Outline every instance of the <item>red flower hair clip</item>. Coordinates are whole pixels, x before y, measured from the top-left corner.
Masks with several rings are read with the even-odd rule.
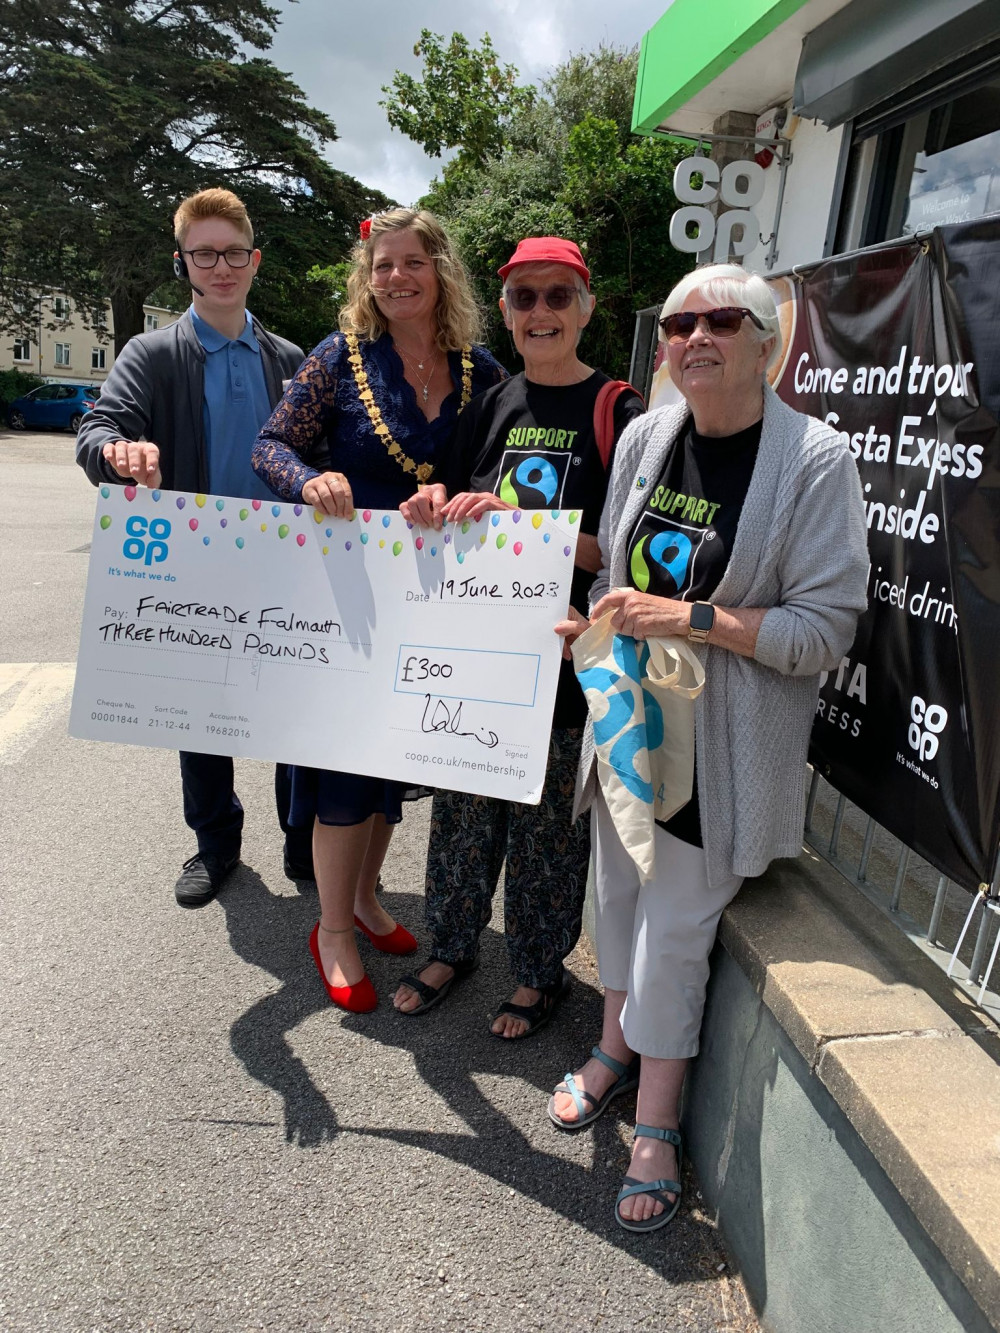
[[[371,235],[372,220],[371,218],[367,218],[360,223],[359,230],[361,241],[367,241]]]

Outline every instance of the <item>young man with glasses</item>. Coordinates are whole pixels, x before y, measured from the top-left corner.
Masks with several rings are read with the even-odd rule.
[[[192,287],[192,305],[178,321],[164,329],[131,338],[115,361],[95,410],[86,416],[77,438],[77,460],[93,483],[127,483],[251,499],[274,499],[250,467],[250,454],[256,435],[283,394],[282,381],[292,377],[304,356],[299,347],[265,330],[246,308],[247,295],[261,260],[245,205],[230,190],[207,189],[182,201],[174,216],[174,273]],[[198,852],[185,863],[174,890],[179,905],[196,908],[210,901],[239,861],[244,811],[234,791],[233,762],[230,757],[180,752],[185,820],[197,835]],[[313,878],[310,831],[288,828],[287,819],[290,790],[286,768],[277,766],[275,780],[278,815],[285,834],[284,867],[289,878]],[[323,470],[322,458],[306,460]]]

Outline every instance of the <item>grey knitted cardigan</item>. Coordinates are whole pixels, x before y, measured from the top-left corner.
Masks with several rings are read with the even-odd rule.
[[[852,643],[859,614],[864,610],[869,563],[862,495],[857,469],[848,449],[829,426],[787,407],[766,384],[759,452],[726,571],[710,601],[722,607],[766,607],[752,659],[710,644],[700,648],[707,682],[694,710],[701,825],[710,884],[731,875],[752,876],[762,873],[773,857],[799,855],[804,825],[804,768],[821,671],[834,668]],[[630,424],[618,441],[609,492],[599,531],[604,566],[593,584],[591,607],[612,587],[628,586],[626,558],[629,535],[690,412],[685,404],[656,410]],[[597,790],[592,727],[587,721],[574,814],[587,810]]]

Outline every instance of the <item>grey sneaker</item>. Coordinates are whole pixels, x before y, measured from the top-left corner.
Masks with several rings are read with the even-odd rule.
[[[182,872],[175,885],[175,896],[179,905],[188,908],[195,908],[205,905],[215,897],[228,875],[238,866],[240,859],[239,855],[224,859],[208,854],[203,855],[199,853],[187,860],[183,865]]]

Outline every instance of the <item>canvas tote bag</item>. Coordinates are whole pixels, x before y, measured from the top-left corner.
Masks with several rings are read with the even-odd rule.
[[[593,726],[598,775],[602,792],[618,834],[645,882],[654,874],[654,821],[668,818],[691,799],[694,767],[694,701],[704,688],[704,667],[685,639],[657,638],[641,641],[619,634],[611,627],[611,613],[589,627],[572,645],[575,671],[586,697]]]

